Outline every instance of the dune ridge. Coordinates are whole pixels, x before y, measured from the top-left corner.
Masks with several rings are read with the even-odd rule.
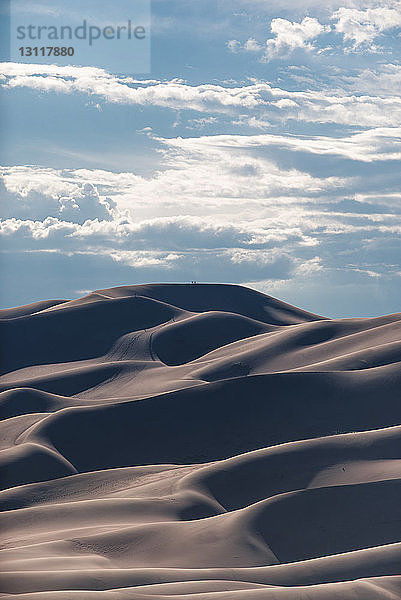
[[[152,284],[99,290],[77,300],[52,300],[0,311],[2,345],[0,387],[0,597],[27,600],[117,599],[222,600],[380,600],[401,598],[401,313],[374,318],[330,319],[298,309],[271,297],[241,286],[209,284]]]

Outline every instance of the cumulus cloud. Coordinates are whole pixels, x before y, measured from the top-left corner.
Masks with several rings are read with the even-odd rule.
[[[266,42],[265,59],[268,60],[279,57],[287,56],[293,51],[298,48],[309,50],[315,49],[312,41],[322,34],[330,31],[330,26],[321,24],[316,18],[306,17],[300,22],[293,22],[280,18],[273,19],[270,26],[271,32],[275,36]]]
[[[1,198],[0,217],[6,219],[12,217],[26,219],[42,220],[48,217],[56,217],[66,221],[77,223],[83,223],[89,219],[112,220],[118,212],[116,203],[108,197],[100,197],[96,187],[88,182],[77,182],[63,175],[61,171],[36,167],[20,167],[0,168],[0,173],[3,179],[0,183],[0,194]]]
[[[260,53],[264,50],[262,61],[288,57],[294,50],[301,49],[321,53],[328,50],[333,51],[335,46],[330,45],[326,48],[317,42],[322,35],[332,32],[342,36],[345,52],[360,51],[377,52],[381,50],[374,42],[383,34],[401,26],[401,6],[398,0],[386,0],[379,4],[376,0],[348,1],[325,3],[326,10],[334,10],[329,18],[330,23],[322,23],[315,17],[307,16],[299,21],[293,21],[283,18],[273,18],[270,23],[270,30],[273,35],[263,44],[251,37],[244,43],[237,40],[231,40],[228,44],[229,49],[234,52],[244,51]],[[281,11],[284,6],[280,5]]]
[[[250,38],[245,42],[244,46],[244,50],[248,52],[258,52],[263,48],[261,44],[255,39],[254,38]]]
[[[341,7],[333,13],[332,18],[335,22],[334,27],[337,32],[343,35],[345,41],[350,42],[353,49],[355,50],[362,46],[366,46],[370,44],[383,32],[397,27],[401,27],[401,6],[399,2],[395,2],[390,6],[382,5],[379,7],[362,10],[355,8]]]
[[[284,58],[289,56],[294,50],[298,49],[311,50],[316,49],[313,41],[321,35],[330,32],[331,28],[330,25],[323,25],[315,18],[309,17],[305,17],[301,22],[294,22],[281,18],[274,18],[270,24],[270,29],[273,37],[269,39],[263,44],[254,38],[250,38],[243,44],[237,40],[230,40],[227,44],[230,51],[236,53],[242,50],[246,52],[260,53],[263,52],[262,61],[268,61],[275,58]]]

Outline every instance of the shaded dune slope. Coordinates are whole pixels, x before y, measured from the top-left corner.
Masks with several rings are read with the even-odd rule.
[[[0,596],[25,600],[117,599],[296,600],[401,599],[401,313],[372,319],[329,319],[309,313],[247,288],[224,285],[159,285],[108,288],[74,301],[55,300],[0,311],[2,346],[0,386],[0,569]]]

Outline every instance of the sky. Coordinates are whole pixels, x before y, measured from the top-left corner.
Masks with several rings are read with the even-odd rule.
[[[373,316],[400,311],[401,269],[401,3],[397,0],[303,0],[153,0],[151,7],[151,62],[147,72],[135,72],[142,66],[131,58],[125,45],[116,61],[101,43],[82,65],[71,58],[58,65],[51,58],[23,63],[14,55],[0,64],[1,107],[0,308],[51,298],[73,299],[100,288],[151,282],[215,282],[243,284],[327,317]],[[46,0],[28,3],[18,0],[19,15],[47,15],[52,4]],[[111,5],[97,0],[98,9]],[[119,0],[111,4],[117,12]]]

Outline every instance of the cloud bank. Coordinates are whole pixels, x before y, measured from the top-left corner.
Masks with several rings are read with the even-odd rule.
[[[285,292],[302,279],[309,281],[350,274],[362,285],[399,278],[401,265],[394,260],[394,248],[401,233],[401,202],[398,171],[384,183],[380,166],[393,164],[400,159],[400,129],[377,128],[341,137],[278,135],[221,135],[186,138],[157,138],[163,153],[163,167],[151,177],[143,177],[131,172],[120,173],[95,169],[60,170],[30,166],[3,167],[2,171],[5,200],[0,231],[0,242],[7,253],[23,253],[31,260],[38,255],[85,263],[87,268],[102,261],[101,274],[125,273],[124,277],[174,281],[191,280],[210,281],[267,282]]]
[[[266,82],[258,81],[234,87],[213,84],[189,85],[179,80],[161,82],[152,80],[137,81],[126,77],[117,77],[99,69],[87,67],[61,67],[46,65],[28,65],[12,63],[1,63],[0,68],[3,89],[29,88],[41,92],[71,94],[76,93],[88,95],[109,103],[148,107],[155,106],[173,110],[192,111],[218,116],[242,116],[245,111],[252,114],[246,120],[256,119],[279,123],[291,120],[296,122],[323,123],[368,127],[401,125],[401,99],[392,86],[399,86],[401,79],[401,66],[385,64],[380,71],[364,71],[359,82],[345,77],[341,82],[341,87],[301,91],[290,91],[273,86]],[[383,82],[379,96],[366,93],[368,82],[375,78]]]

